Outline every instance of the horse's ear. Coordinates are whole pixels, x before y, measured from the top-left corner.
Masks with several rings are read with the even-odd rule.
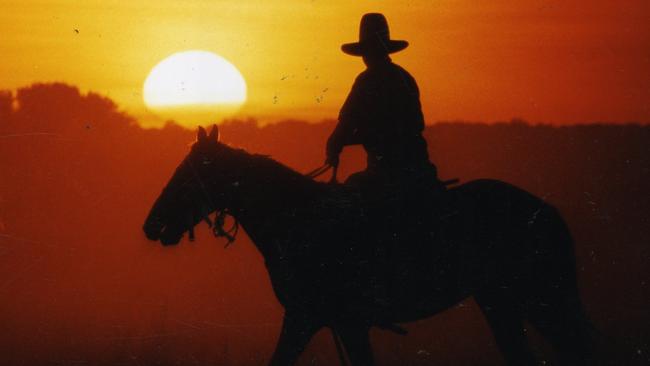
[[[199,126],[198,129],[197,137],[197,141],[203,141],[207,139],[207,134],[205,129],[201,126]]]
[[[216,124],[214,124],[208,137],[211,140],[218,141],[219,139],[219,132],[218,128]]]

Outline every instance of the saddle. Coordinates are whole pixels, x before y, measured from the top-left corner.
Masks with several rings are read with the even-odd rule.
[[[337,217],[356,224],[369,224],[373,226],[407,224],[414,219],[420,222],[429,221],[424,217],[431,218],[432,213],[436,216],[442,216],[450,207],[447,191],[448,186],[458,183],[459,179],[454,179],[442,181],[437,178],[437,173],[434,166],[433,170],[418,170],[413,173],[401,174],[393,174],[377,170],[366,170],[352,174],[342,185],[336,181],[336,168],[334,168],[332,176],[328,185],[328,192],[319,203],[319,208],[325,216]],[[307,174],[314,177],[321,175],[329,170],[330,166],[325,165]]]

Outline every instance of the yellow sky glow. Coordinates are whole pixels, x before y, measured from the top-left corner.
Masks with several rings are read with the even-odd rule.
[[[421,90],[426,121],[458,119],[489,121],[521,117],[536,122],[559,123],[601,121],[650,121],[650,3],[644,0],[617,2],[595,0],[585,7],[582,1],[531,1],[498,0],[487,2],[465,0],[363,1],[167,1],[17,1],[4,2],[0,20],[0,89],[11,89],[39,81],[62,81],[108,95],[126,110],[151,125],[159,123],[147,113],[141,98],[143,82],[153,67],[164,58],[179,51],[198,49],[214,52],[236,65],[248,83],[248,101],[238,114],[269,121],[292,117],[314,121],[335,117],[357,73],[364,69],[360,59],[344,55],[339,45],[357,39],[359,19],[364,12],[376,11],[386,13],[393,38],[409,40],[411,46],[392,58],[415,75]]]

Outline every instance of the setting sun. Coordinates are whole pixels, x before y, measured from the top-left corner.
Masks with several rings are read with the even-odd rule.
[[[246,100],[247,89],[245,80],[237,68],[225,59],[208,51],[193,50],[176,53],[159,62],[150,72],[144,84],[143,91],[143,98],[146,106],[156,114],[164,118],[170,118],[185,126],[190,127],[210,122],[218,122],[224,118],[233,114],[241,107]]]

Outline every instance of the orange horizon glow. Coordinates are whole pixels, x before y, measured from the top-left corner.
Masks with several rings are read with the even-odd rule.
[[[151,68],[169,55],[186,50],[201,49],[223,56],[239,69],[248,83],[248,100],[237,116],[253,117],[263,122],[292,118],[314,121],[335,118],[356,75],[364,68],[360,59],[342,54],[340,44],[357,40],[359,20],[363,12],[382,12],[388,17],[392,38],[409,40],[410,46],[392,58],[411,72],[419,83],[424,113],[429,123],[440,120],[495,121],[519,117],[529,121],[560,124],[594,122],[650,122],[650,2],[637,0],[623,4],[593,0],[587,8],[582,1],[494,1],[479,4],[468,1],[408,1],[356,2],[284,1],[280,3],[259,1],[183,2],[166,1],[117,4],[95,0],[79,5],[75,1],[6,3],[0,22],[2,59],[0,63],[0,89],[14,89],[36,82],[61,81],[108,96],[145,125],[161,124],[159,119],[146,109],[142,100],[142,86]]]
[[[364,69],[362,59],[342,54],[340,45],[358,39],[359,20],[366,11],[384,12],[391,27],[391,38],[409,40],[409,48],[393,56],[418,82],[427,126],[423,133],[430,158],[442,180],[501,179],[549,202],[564,217],[574,241],[580,297],[604,342],[598,346],[604,364],[639,365],[650,355],[650,1],[468,0],[6,0],[0,13],[0,365],[266,365],[282,330],[283,308],[275,294],[263,255],[253,244],[244,224],[234,244],[228,247],[203,222],[197,226],[195,242],[163,247],[146,239],[141,226],[153,204],[196,141],[196,128],[178,125],[144,107],[143,85],[154,66],[169,56],[186,50],[203,50],[218,54],[237,68],[246,82],[246,102],[220,129],[220,142],[258,156],[267,156],[301,174],[322,166],[336,116],[357,74]],[[469,299],[427,320],[404,324],[408,337],[373,328],[372,343],[380,364],[492,365],[504,362],[488,322],[474,300]],[[231,162],[217,150],[211,163],[224,177],[242,177],[241,189],[206,192],[206,201],[255,186],[261,196],[291,194],[293,186],[273,187],[279,179],[262,165]],[[320,332],[307,348],[297,366],[332,365],[339,361],[330,333]],[[345,147],[337,172],[340,181],[367,167],[367,156],[362,146]],[[451,228],[435,225],[431,244],[448,252],[448,230],[468,229],[474,224],[472,217]],[[320,205],[324,213],[310,216],[311,220],[327,220],[343,191],[336,189]],[[288,220],[300,212],[287,206],[267,207],[253,217],[282,215]],[[459,195],[432,209],[433,214],[453,215],[454,202],[470,203]],[[551,346],[532,330],[532,347],[540,357]],[[358,195],[346,204],[344,216],[364,212],[347,205],[367,200]],[[437,259],[431,276],[449,266]],[[607,121],[618,125],[567,125]],[[215,112],[193,107],[190,114]],[[535,246],[537,241],[520,243],[525,247]],[[261,175],[243,173],[258,168]],[[317,178],[326,183],[329,172]]]

